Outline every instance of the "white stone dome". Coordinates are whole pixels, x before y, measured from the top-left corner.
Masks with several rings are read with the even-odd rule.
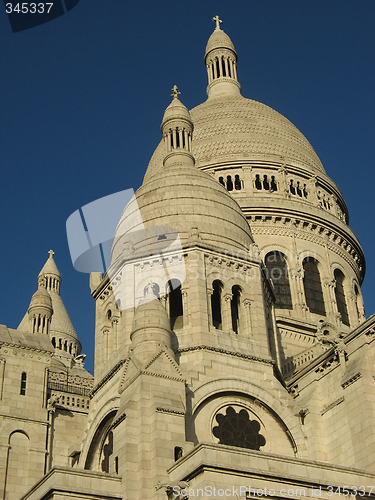
[[[325,173],[323,166],[310,143],[298,129],[286,118],[268,106],[257,101],[238,96],[226,96],[210,98],[190,111],[190,115],[194,125],[193,144],[192,150],[197,167],[212,165],[216,163],[222,165],[226,162],[260,160],[284,162],[304,168],[314,174]],[[149,179],[162,168],[162,162],[164,155],[164,146],[161,142],[156,149],[151,159],[145,177],[145,181]]]
[[[149,238],[153,228],[162,227],[165,239],[173,237],[173,230],[178,233],[182,247],[187,247],[194,242],[205,247],[232,253],[245,253],[253,242],[249,225],[238,204],[224,188],[210,175],[201,171],[194,166],[178,165],[163,166],[161,158],[160,175],[154,176],[140,187],[132,201],[126,207],[118,224],[112,250],[112,263],[127,257],[126,252],[129,244],[133,247],[132,256],[140,256],[146,254],[150,243]],[[145,236],[137,237],[136,234]]]

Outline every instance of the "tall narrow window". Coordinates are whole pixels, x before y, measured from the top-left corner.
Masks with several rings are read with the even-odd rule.
[[[183,326],[183,305],[181,287],[181,283],[178,279],[173,279],[168,282],[167,289],[169,300],[169,309],[171,325],[171,329],[174,330],[181,329]]]
[[[310,312],[322,315],[326,315],[325,307],[318,264],[316,260],[312,258],[306,258],[303,262],[304,277],[303,281],[306,303],[310,311]]]
[[[344,283],[345,277],[341,270],[336,269],[334,273],[334,277],[336,282],[335,290],[335,294],[338,312],[341,314],[341,319],[343,324],[349,326],[349,319],[347,305],[344,288]]]
[[[241,288],[236,285],[232,287],[232,289],[231,310],[232,324],[232,328],[234,332],[238,334],[239,333],[240,315],[240,304]]]
[[[279,309],[293,309],[291,294],[288,271],[286,259],[283,253],[276,251],[272,251],[266,255],[265,261],[268,277],[272,282],[274,286],[274,291],[276,300],[275,307]]]
[[[218,280],[213,281],[213,292],[211,296],[212,323],[214,327],[221,330],[222,328],[221,300],[222,291],[223,287],[222,283]]]
[[[26,372],[22,372],[21,378],[20,391],[20,395],[26,395],[27,376]]]

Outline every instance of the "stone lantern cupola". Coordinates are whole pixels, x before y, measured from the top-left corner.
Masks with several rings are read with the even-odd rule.
[[[180,92],[175,84],[172,89],[172,94],[173,98],[171,104],[166,108],[161,125],[161,129],[166,147],[166,152],[163,164],[164,166],[175,165],[194,165],[195,163],[192,153],[192,142],[193,124],[188,110],[179,99]]]
[[[28,310],[29,328],[30,333],[43,333],[48,335],[50,331],[51,318],[53,313],[52,302],[51,298],[46,289],[43,277],[39,277],[38,282],[38,289],[32,296]]]
[[[230,38],[220,27],[221,21],[217,15],[213,19],[216,23],[216,27],[209,39],[206,47],[205,56],[205,63],[208,74],[208,80],[209,84],[207,88],[207,93],[208,97],[225,94],[232,95],[239,95],[241,87],[237,78],[237,54]]]

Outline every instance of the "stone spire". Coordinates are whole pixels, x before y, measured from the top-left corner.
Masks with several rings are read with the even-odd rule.
[[[241,88],[237,78],[237,54],[230,38],[220,27],[221,21],[217,14],[212,20],[217,23],[215,29],[210,37],[207,44],[205,54],[205,63],[208,74],[208,82],[207,93],[208,97],[225,94],[232,95],[239,95]]]
[[[46,290],[56,292],[58,295],[60,292],[61,276],[53,257],[54,253],[52,249],[47,253],[49,253],[49,257],[46,262],[39,274],[38,278],[44,278]]]
[[[25,316],[18,327],[18,330],[33,333],[44,333],[49,335],[52,343],[56,349],[55,354],[64,362],[69,364],[74,357],[80,354],[81,346],[79,340],[63,302],[60,296],[61,275],[53,258],[54,252],[50,249],[49,257],[38,276],[38,289],[31,298],[30,305]]]
[[[178,164],[188,166],[193,166],[195,162],[192,152],[192,142],[193,124],[188,109],[183,105],[179,99],[180,92],[175,84],[172,89],[172,102],[166,109],[162,121],[161,128],[166,148],[166,152],[163,164],[165,166]]]

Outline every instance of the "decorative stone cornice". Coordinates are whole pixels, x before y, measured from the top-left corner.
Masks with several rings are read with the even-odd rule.
[[[3,347],[7,347],[11,349],[17,349],[28,351],[32,351],[34,352],[43,354],[48,356],[47,362],[51,362],[49,358],[53,356],[54,352],[43,349],[25,345],[17,343],[3,341],[0,343],[0,347],[4,353],[8,353],[8,349],[2,349]],[[13,350],[13,354],[15,354]],[[52,348],[52,343],[51,346]],[[42,358],[37,358],[40,359]]]
[[[157,407],[156,410],[156,412],[171,414],[182,415],[180,416],[185,416],[185,412],[183,411],[182,411],[171,409],[159,407]]]
[[[228,350],[205,345],[198,345],[200,346],[195,346],[178,349],[177,352],[180,353],[196,351],[203,350],[229,355],[240,358],[255,361],[272,365],[276,363],[272,360],[263,358],[238,352]]]
[[[363,279],[365,264],[363,253],[357,242],[349,240],[346,235],[340,234],[332,228],[328,228],[322,224],[316,221],[310,221],[300,218],[292,218],[281,215],[268,215],[246,214],[251,226],[254,235],[263,234],[277,236],[291,236],[295,235],[296,227],[298,228],[298,238],[307,241],[322,245],[327,245],[328,250],[332,251],[344,259],[353,269],[358,276]]]

